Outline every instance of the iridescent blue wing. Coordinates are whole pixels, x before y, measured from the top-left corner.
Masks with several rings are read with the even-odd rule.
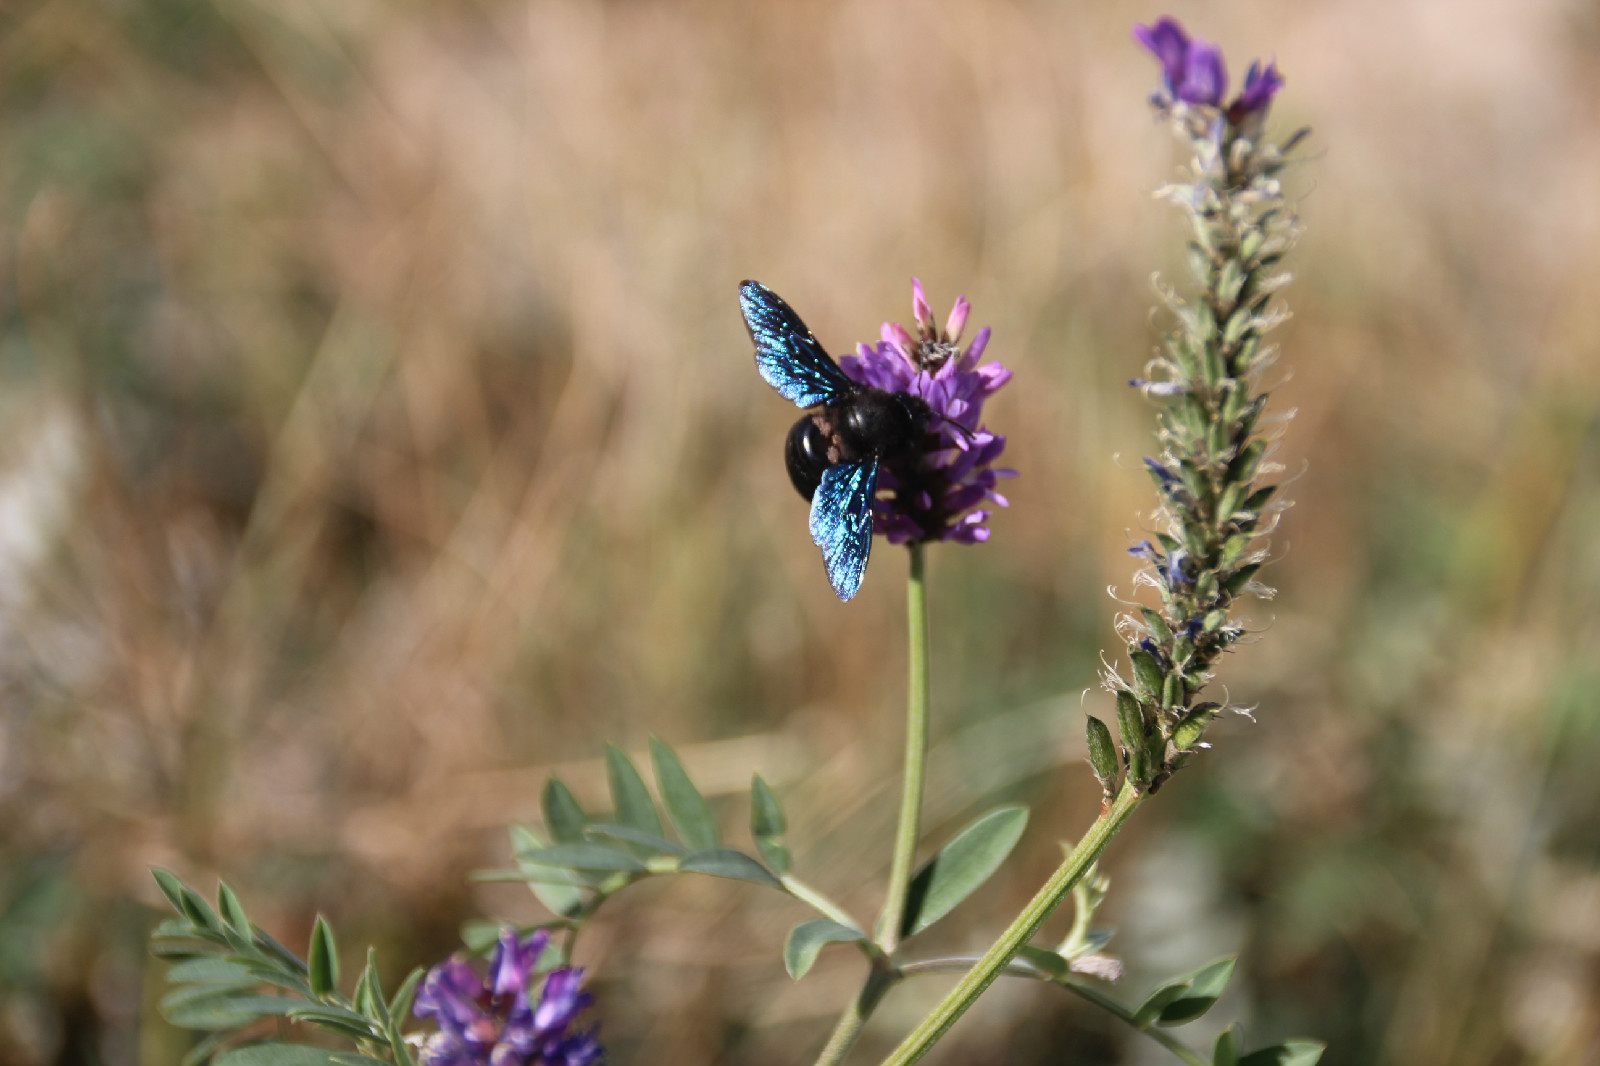
[[[813,497],[810,515],[810,530],[815,543],[821,547],[830,582],[841,601],[849,601],[860,588],[871,547],[873,521],[871,509],[879,467],[878,459],[873,458],[862,462],[840,463],[827,468]]]
[[[758,282],[745,280],[740,287],[741,308],[755,347],[756,364],[763,378],[786,398],[803,408],[830,401],[854,387],[799,317],[780,297]]]

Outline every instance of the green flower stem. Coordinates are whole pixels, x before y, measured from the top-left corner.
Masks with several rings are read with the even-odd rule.
[[[874,964],[863,987],[841,1015],[829,1039],[817,1061],[817,1066],[837,1066],[856,1041],[866,1021],[884,995],[898,978],[892,971]]]
[[[927,756],[929,672],[924,546],[919,543],[911,543],[907,600],[909,677],[905,759],[902,796],[886,899],[878,920],[874,951],[881,951],[881,959],[869,952],[874,962],[865,984],[841,1015],[817,1062],[817,1066],[836,1066],[853,1045],[878,1002],[900,976],[886,962],[899,943],[919,832]]]
[[[1168,1033],[1154,1026],[1141,1024],[1131,1010],[1105,995],[1095,988],[1069,977],[1055,978],[1024,960],[1014,959],[1001,971],[1002,976],[1028,978],[1059,986],[1101,1008],[1162,1045],[1189,1066],[1211,1066],[1206,1058]],[[907,962],[898,967],[899,974],[904,977],[932,974],[964,973],[981,960],[976,956],[952,956]]]
[[[876,940],[886,954],[892,954],[899,942],[919,833],[927,754],[929,673],[928,658],[928,629],[925,582],[925,556],[923,544],[913,542],[910,546],[910,567],[907,598],[908,616],[908,655],[909,673],[906,741],[902,797],[886,899],[879,921]]]
[[[1020,948],[1032,938],[1146,796],[1125,780],[1115,800],[1103,811],[1060,866],[1007,929],[957,985],[884,1062],[884,1066],[909,1066],[920,1059],[1006,968]]]
[[[1069,977],[1055,978],[1024,960],[1014,959],[1001,971],[1001,976],[1027,978],[1056,985],[1069,991],[1106,1011],[1160,1044],[1189,1066],[1211,1066],[1208,1059],[1154,1024],[1141,1024],[1132,1011],[1091,986]],[[898,969],[900,976],[907,977],[930,974],[965,973],[981,959],[975,956],[950,956],[903,963]]]

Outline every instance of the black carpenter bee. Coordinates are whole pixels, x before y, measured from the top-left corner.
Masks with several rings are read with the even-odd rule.
[[[793,310],[771,290],[752,280],[740,284],[741,307],[753,340],[758,368],[764,379],[792,403],[809,410],[792,426],[785,443],[785,465],[796,490],[811,503],[810,531],[822,551],[831,584],[841,600],[850,600],[859,589],[871,548],[872,508],[880,466],[914,457],[928,431],[934,413],[921,397],[869,387],[847,377]]]

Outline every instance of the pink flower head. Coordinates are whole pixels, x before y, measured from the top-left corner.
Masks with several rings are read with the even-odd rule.
[[[1005,448],[1005,438],[987,430],[980,421],[985,400],[1011,379],[1011,372],[997,362],[978,364],[991,334],[985,326],[965,349],[959,344],[971,305],[959,297],[943,329],[937,327],[919,280],[912,280],[916,335],[896,323],[885,323],[878,345],[859,344],[857,354],[839,359],[842,371],[853,380],[878,389],[915,395],[926,402],[934,415],[916,461],[885,465],[878,477],[879,496],[874,502],[874,531],[896,544],[944,540],[975,544],[989,539],[990,506],[1010,505],[997,490],[998,480],[1015,476],[1015,471],[992,466]]]

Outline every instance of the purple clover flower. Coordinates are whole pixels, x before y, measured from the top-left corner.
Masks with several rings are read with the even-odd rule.
[[[1220,108],[1227,91],[1228,80],[1225,61],[1218,47],[1197,38],[1191,38],[1175,19],[1165,16],[1151,26],[1135,25],[1134,37],[1161,62],[1165,92],[1175,100],[1188,104]],[[1229,122],[1238,127],[1251,116],[1265,114],[1272,98],[1285,82],[1273,62],[1262,68],[1259,62],[1253,62],[1247,71],[1243,92],[1223,109]]]
[[[986,523],[992,512],[981,505],[1009,506],[1009,501],[996,490],[997,480],[1016,476],[1015,470],[992,467],[1005,448],[1005,438],[980,426],[983,402],[1011,379],[1012,373],[996,361],[978,365],[990,337],[989,327],[980,329],[967,349],[959,345],[971,305],[959,296],[942,330],[936,325],[920,281],[913,278],[913,308],[916,336],[897,323],[884,323],[880,343],[859,345],[857,354],[840,358],[841,370],[855,382],[883,390],[917,396],[926,402],[934,415],[916,463],[885,464],[878,477],[878,489],[893,494],[874,499],[874,531],[896,544],[945,540],[979,544],[991,536]]]
[[[580,988],[582,969],[562,968],[549,972],[535,1002],[529,995],[529,981],[548,942],[548,933],[539,929],[520,940],[514,928],[504,930],[490,957],[487,976],[481,978],[463,958],[455,955],[432,968],[424,978],[412,1010],[417,1018],[433,1017],[440,1030],[424,1043],[418,1060],[421,1066],[597,1066],[604,1058],[594,1027],[572,1032],[576,1018],[593,1000]]]

